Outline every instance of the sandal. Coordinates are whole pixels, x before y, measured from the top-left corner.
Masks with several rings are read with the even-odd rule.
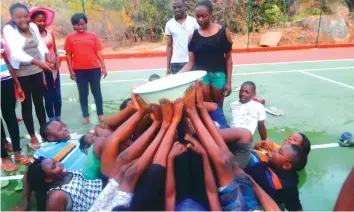
[[[23,189],[23,185],[22,180],[21,182],[19,179],[18,184],[14,189],[16,191],[22,191]]]
[[[21,163],[19,164],[25,165],[29,164],[31,162],[29,158],[25,156],[22,156],[22,154],[19,158],[15,157],[14,158],[15,161]]]
[[[18,166],[12,162],[10,163],[2,163],[1,166],[2,169],[7,172],[11,172],[17,170],[18,168]]]
[[[239,92],[241,88],[241,86],[237,85],[236,85],[234,90],[232,91],[237,92]]]
[[[1,188],[3,188],[9,185],[9,180],[3,180],[5,181],[1,181]]]
[[[265,108],[265,110],[266,112],[272,115],[277,116],[281,116],[285,115],[285,112],[277,108],[272,106],[273,107]]]

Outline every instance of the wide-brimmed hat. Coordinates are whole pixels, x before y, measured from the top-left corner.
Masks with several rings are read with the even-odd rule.
[[[46,26],[48,26],[52,25],[52,24],[54,20],[55,12],[52,10],[48,8],[36,7],[34,7],[30,9],[30,17],[35,13],[39,11],[43,12],[45,14],[46,18]]]

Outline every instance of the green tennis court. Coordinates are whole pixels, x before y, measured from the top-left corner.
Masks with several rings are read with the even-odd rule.
[[[354,60],[335,60],[331,61],[320,61],[240,65],[234,66],[233,81],[233,86],[238,85],[245,81],[250,80],[255,82],[257,86],[257,97],[266,99],[266,106],[274,106],[285,111],[285,116],[278,117],[267,115],[266,125],[270,139],[280,143],[290,132],[299,131],[307,134],[311,141],[313,150],[311,151],[306,169],[300,173],[300,197],[305,211],[316,210],[332,210],[338,194],[343,182],[353,165],[353,148],[338,147],[337,143],[339,135],[345,131],[354,131]],[[142,84],[151,74],[156,73],[161,76],[165,74],[165,70],[142,70],[109,72],[107,79],[102,81],[105,116],[109,116],[119,110],[119,105],[124,99],[129,97],[132,86]],[[66,75],[61,77],[63,105],[62,114],[63,121],[68,125],[71,133],[85,134],[94,125],[98,123],[95,113],[95,108],[92,96],[89,98],[91,114],[91,126],[81,126],[81,115],[76,84]],[[17,184],[17,180],[12,180],[9,185],[1,190],[1,210],[9,210],[16,205],[21,204],[21,192],[15,192],[14,188]],[[224,113],[230,119],[229,103],[238,99],[238,92],[234,92],[225,100]],[[22,166],[17,172],[11,173],[11,175],[21,175],[26,167]],[[21,135],[27,134],[22,121],[20,125]],[[23,136],[22,146],[29,142],[28,138]],[[22,150],[28,154],[32,154],[26,145]],[[258,131],[256,132],[254,142],[259,139]],[[1,172],[2,177],[9,175],[7,173]],[[20,115],[20,106],[17,107],[18,113]]]

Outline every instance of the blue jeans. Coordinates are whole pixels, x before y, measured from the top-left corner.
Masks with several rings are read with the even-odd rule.
[[[175,74],[181,70],[187,63],[171,63],[171,70],[172,74]]]
[[[103,115],[103,103],[101,89],[100,85],[101,75],[101,68],[93,68],[95,69],[78,70],[74,70],[76,75],[76,82],[78,87],[80,103],[83,117],[89,117],[88,106],[89,84],[90,86],[91,92],[93,96],[95,101],[97,114],[98,116]]]
[[[62,104],[61,92],[60,83],[60,77],[59,72],[58,70],[56,82],[55,80],[55,83],[54,80],[52,72],[43,72],[45,73],[45,77],[47,84],[47,88],[46,88],[44,93],[45,103],[45,107],[47,114],[47,115],[50,120],[54,118],[57,120],[60,120]]]

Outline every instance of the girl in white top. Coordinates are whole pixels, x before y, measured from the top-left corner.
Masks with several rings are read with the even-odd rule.
[[[11,172],[17,170],[18,166],[12,161],[8,154],[8,151],[14,151],[14,160],[24,165],[30,163],[30,159],[21,154],[19,128],[15,111],[16,103],[15,88],[19,95],[19,100],[22,101],[26,98],[25,97],[20,84],[4,52],[4,46],[3,39],[1,39],[0,47],[1,57],[0,61],[1,69],[0,73],[1,95],[1,160],[1,169],[7,172]],[[7,141],[5,132],[4,123],[6,124],[11,140],[11,144]]]
[[[45,54],[49,51],[45,45],[41,40],[38,28],[35,24],[29,22],[29,12],[26,6],[20,3],[15,3],[10,8],[11,19],[10,23],[5,26],[3,31],[5,40],[9,50],[10,62],[15,71],[25,95],[26,99],[21,103],[22,107],[22,114],[26,128],[31,138],[30,147],[34,149],[38,149],[40,145],[35,133],[33,122],[32,109],[32,99],[35,106],[37,116],[40,126],[46,123],[46,117],[43,102],[43,95],[44,91],[42,70],[52,71],[49,65],[45,62]]]

